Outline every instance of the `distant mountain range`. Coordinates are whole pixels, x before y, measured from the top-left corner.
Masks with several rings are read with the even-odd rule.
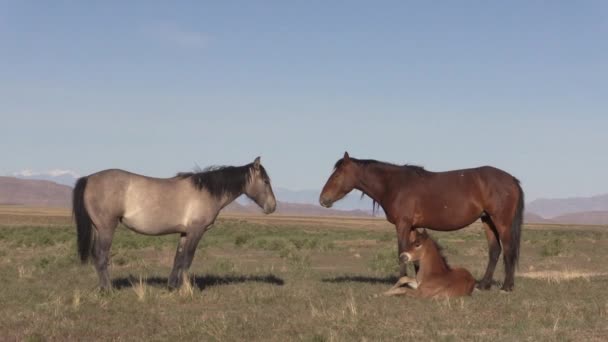
[[[608,225],[608,194],[590,197],[559,199],[541,199],[530,202],[526,207],[525,222],[533,223],[585,224]],[[71,186],[66,185],[47,180],[30,179],[34,177],[44,177],[53,179],[53,175],[37,176],[33,175],[29,176],[23,175],[19,178],[15,177],[0,177],[0,204],[52,207],[71,207]],[[275,195],[278,201],[277,208],[277,214],[300,216],[371,216],[372,201],[368,198],[360,199],[360,195],[356,193],[351,194],[335,204],[332,209],[322,208],[318,203],[319,191],[311,190],[294,191],[282,188],[275,188]],[[240,198],[224,210],[228,212],[256,214],[260,212],[259,208],[247,198]],[[61,177],[65,183],[73,184],[77,175],[62,174],[54,177]],[[380,211],[376,216],[384,216]]]
[[[273,189],[275,194],[276,198],[283,202],[291,203],[304,204],[318,206],[321,189],[315,190],[294,190],[278,187]],[[361,199],[361,193],[357,191],[354,191],[341,200],[334,204],[333,209],[350,211],[355,210],[366,212],[371,215],[372,209],[372,200],[366,196]]]
[[[13,177],[0,177],[0,204],[19,205],[46,207],[71,207],[71,198],[72,188],[68,186],[45,180],[26,180]]]
[[[545,218],[555,218],[562,215],[585,212],[598,211],[608,211],[608,194],[589,197],[576,197],[561,199],[538,199],[527,204],[526,209],[539,215]]]
[[[338,216],[361,217],[370,217],[370,214],[364,211],[358,210],[340,210],[324,208],[318,205],[293,203],[278,201],[277,204],[276,214],[292,216]],[[232,213],[258,214],[262,215],[262,211],[256,204],[251,202],[245,205],[236,201],[228,205],[224,210],[225,212]]]

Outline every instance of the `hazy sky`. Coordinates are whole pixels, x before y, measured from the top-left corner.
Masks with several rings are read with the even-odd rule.
[[[351,156],[422,165],[434,171],[490,164],[504,169],[521,179],[528,199],[608,193],[608,1],[330,1],[214,1],[171,2],[165,1],[0,1],[0,175],[23,170],[70,169],[82,175],[113,166],[156,176],[168,176],[198,165],[250,163],[259,154],[275,185],[295,189],[321,188],[335,162],[347,149]]]

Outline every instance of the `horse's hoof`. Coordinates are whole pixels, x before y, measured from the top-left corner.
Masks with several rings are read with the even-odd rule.
[[[491,284],[489,283],[478,283],[475,288],[479,290],[481,290],[486,291],[491,289]]]
[[[513,286],[506,286],[508,287],[503,286],[500,291],[502,293],[509,293],[513,291]]]
[[[112,287],[99,287],[98,290],[98,294],[102,297],[104,297],[112,295],[113,292]]]

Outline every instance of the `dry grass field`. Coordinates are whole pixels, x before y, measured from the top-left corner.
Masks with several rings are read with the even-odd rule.
[[[223,216],[203,238],[191,269],[192,285],[179,291],[169,292],[166,285],[178,236],[147,237],[119,228],[113,244],[111,274],[115,289],[108,294],[96,291],[97,277],[92,265],[81,265],[76,258],[75,229],[66,210],[0,207],[0,340],[50,341],[85,340],[150,341],[173,340],[232,341],[382,341],[401,340],[468,341],[475,340],[524,341],[552,340],[603,341],[608,337],[608,227],[528,225],[524,227],[521,259],[514,293],[503,294],[496,287],[484,292],[476,291],[471,297],[448,300],[421,300],[403,297],[379,297],[396,279],[396,241],[393,227],[381,219],[327,218],[305,218],[272,216]],[[451,264],[465,266],[479,279],[487,262],[487,246],[482,229],[475,224],[458,232],[431,234],[440,241]],[[495,280],[502,280],[502,267],[498,267]]]

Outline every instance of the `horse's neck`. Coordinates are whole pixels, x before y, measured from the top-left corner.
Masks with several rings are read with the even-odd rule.
[[[217,204],[218,206],[218,211],[222,209],[234,201],[240,196],[244,193],[242,192],[235,194],[225,194],[219,199]]]
[[[356,189],[361,191],[368,196],[381,205],[386,212],[384,204],[385,198],[387,191],[386,172],[375,167],[368,167],[361,170],[361,174],[355,187]]]
[[[443,274],[449,271],[449,268],[434,242],[430,241],[432,245],[428,247],[423,257],[420,261],[420,279],[424,279],[426,277],[439,274]]]

